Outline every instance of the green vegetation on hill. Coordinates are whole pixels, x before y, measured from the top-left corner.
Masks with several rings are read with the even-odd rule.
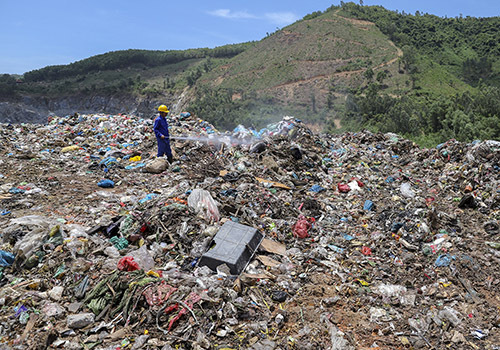
[[[50,66],[25,73],[21,83],[17,82],[10,76],[0,78],[0,97],[11,97],[25,93],[52,96],[75,94],[99,94],[130,93],[139,94],[151,97],[182,89],[196,75],[191,67],[201,65],[206,70],[215,63],[235,56],[254,44],[250,42],[239,44],[222,46],[212,49],[205,48],[185,50],[155,51],[141,50],[132,50],[116,51],[92,57],[66,65]]]
[[[368,128],[378,131],[390,131],[400,133],[425,145],[430,145],[452,138],[464,141],[489,138],[500,139],[500,26],[500,17],[484,18],[441,18],[433,15],[417,13],[413,15],[389,11],[379,6],[362,6],[352,3],[343,3],[338,14],[375,23],[404,53],[399,62],[401,73],[409,75],[412,89],[408,93],[398,96],[388,94],[376,84],[370,83],[356,91],[351,91],[345,104],[338,109],[345,128],[355,129]]]
[[[219,47],[212,49],[204,48],[198,49],[163,51],[132,50],[117,51],[95,56],[66,65],[50,66],[25,73],[24,78],[25,82],[52,81],[87,74],[94,72],[114,70],[129,68],[150,68],[180,63],[187,60],[205,58],[205,57],[222,58],[232,57],[244,51],[252,43],[243,43],[245,44],[228,45]]]

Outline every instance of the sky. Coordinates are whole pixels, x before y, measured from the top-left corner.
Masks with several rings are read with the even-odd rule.
[[[292,23],[308,14],[319,10],[323,11],[332,5],[339,5],[341,1],[269,0],[254,0],[250,1],[230,0],[200,1],[176,0],[0,0],[0,73],[18,74],[52,65],[67,64],[110,51],[133,49],[164,50],[181,50],[191,48],[212,47],[263,39],[267,33],[271,33]],[[500,7],[497,0],[363,0],[364,5],[380,5],[388,9],[413,14],[418,11],[444,17],[468,16],[479,17],[500,16]]]

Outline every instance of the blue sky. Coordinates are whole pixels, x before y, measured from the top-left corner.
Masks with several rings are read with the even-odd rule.
[[[117,50],[136,49],[165,50],[210,47],[261,39],[270,33],[291,23],[314,11],[324,10],[333,4],[338,6],[341,1],[267,0],[240,1],[236,0],[198,1],[160,0],[44,0],[0,0],[0,73],[19,74],[50,65],[66,64],[95,55]],[[487,17],[500,15],[498,0],[419,0],[381,0],[375,1],[365,0],[364,5],[381,5],[388,9],[414,13],[418,11],[447,17],[464,16]]]

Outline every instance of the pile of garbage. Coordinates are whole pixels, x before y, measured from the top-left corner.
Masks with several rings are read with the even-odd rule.
[[[0,129],[0,349],[404,349],[409,348],[500,349],[500,142],[489,140],[465,144],[453,140],[426,150],[396,135],[367,132],[321,135],[313,133],[299,120],[290,116],[259,131],[239,125],[233,132],[221,133],[209,123],[187,113],[169,117],[174,163],[156,157],[156,143],[151,120],[127,115],[77,115],[51,118],[46,125],[3,125]]]

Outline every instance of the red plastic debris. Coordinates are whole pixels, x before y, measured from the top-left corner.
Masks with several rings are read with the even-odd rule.
[[[361,250],[361,253],[364,255],[368,256],[372,254],[371,248],[364,246],[363,246]]]
[[[126,256],[121,259],[120,259],[118,263],[117,268],[122,271],[132,271],[139,270],[139,265],[134,261],[133,257],[129,256]]]
[[[164,303],[177,289],[167,284],[166,281],[162,281],[159,285],[153,285],[148,288],[142,293],[145,297],[148,305],[153,306],[160,305]]]
[[[309,236],[308,232],[312,225],[310,218],[309,220],[305,218],[305,217],[301,215],[296,223],[293,227],[292,231],[295,238],[296,237],[303,239]]]
[[[201,296],[193,292],[191,292],[184,302],[185,305],[189,307],[189,309],[193,309],[194,304],[198,302],[202,299]],[[187,313],[188,311],[184,306],[179,313],[169,321],[168,331],[170,331],[176,321],[180,319],[183,315]],[[168,307],[165,311],[167,314],[172,311],[177,309],[179,305],[176,303],[175,305],[171,306]]]
[[[426,204],[429,205],[436,200],[435,199],[434,197],[428,197],[424,200],[426,200]]]
[[[164,310],[165,315],[166,314],[168,314],[172,312],[177,310],[179,308],[179,304],[177,303],[174,304],[169,306]]]
[[[339,192],[343,193],[347,193],[351,190],[349,186],[346,184],[340,183],[339,182],[338,187]]]

